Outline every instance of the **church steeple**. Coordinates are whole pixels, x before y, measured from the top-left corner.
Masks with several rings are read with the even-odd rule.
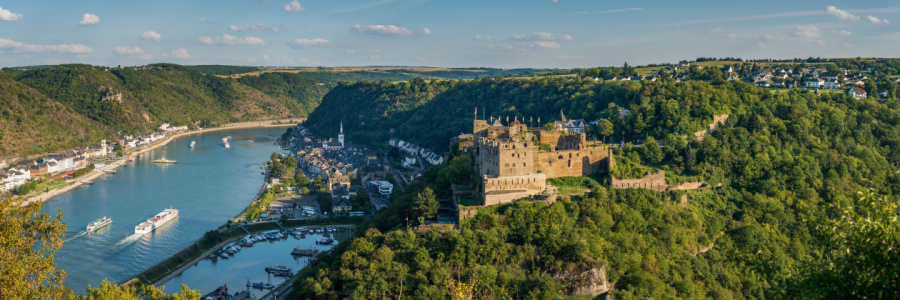
[[[338,136],[338,141],[341,145],[341,149],[342,148],[345,146],[344,143],[344,137],[343,130],[342,121],[340,121],[340,130]]]
[[[340,121],[340,132],[338,133],[343,134],[343,130],[342,121]]]
[[[560,110],[560,121],[565,122],[566,122],[566,119],[564,115],[562,110]]]

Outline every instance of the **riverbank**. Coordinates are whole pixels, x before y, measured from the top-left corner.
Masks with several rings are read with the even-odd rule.
[[[69,179],[70,184],[64,187],[37,194],[26,196],[27,200],[23,202],[23,205],[39,202],[45,202],[56,196],[63,194],[97,178],[126,164],[142,153],[150,151],[167,145],[175,139],[184,136],[230,129],[254,128],[277,127],[289,127],[305,120],[305,118],[298,118],[294,119],[286,119],[266,121],[231,123],[221,125],[223,126],[212,128],[206,128],[199,130],[185,132],[172,135],[161,141],[159,141],[128,154],[124,157],[103,166],[99,166],[93,171],[78,178]]]

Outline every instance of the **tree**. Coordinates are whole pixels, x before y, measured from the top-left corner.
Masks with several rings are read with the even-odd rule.
[[[424,217],[428,219],[432,218],[436,215],[439,205],[433,190],[429,187],[419,194],[416,197],[414,209],[415,212],[418,217]]]
[[[614,134],[613,125],[608,119],[604,118],[600,119],[598,123],[597,128],[599,134],[604,137],[604,142],[606,142],[606,137],[610,136]]]
[[[663,157],[662,152],[659,145],[656,140],[652,137],[647,137],[646,141],[642,146],[643,151],[642,152],[643,156],[643,160],[649,165],[654,165],[660,162]]]
[[[184,284],[181,285],[180,294],[175,294],[167,295],[158,287],[151,285],[144,285],[139,288],[134,286],[122,286],[113,284],[104,279],[100,287],[88,287],[87,290],[89,296],[83,297],[68,295],[67,298],[86,300],[93,299],[153,300],[189,300],[198,299],[202,296],[198,290],[191,290]]]
[[[297,184],[298,187],[305,187],[309,185],[310,183],[309,179],[304,175],[302,171],[299,171],[295,173],[294,180]]]
[[[65,271],[56,269],[54,260],[55,252],[62,247],[64,232],[66,225],[60,221],[62,217],[62,211],[57,212],[56,219],[51,219],[48,214],[40,213],[41,203],[23,204],[24,199],[17,197],[9,197],[0,201],[0,288],[0,299],[59,299],[64,290],[62,283],[65,277]]]

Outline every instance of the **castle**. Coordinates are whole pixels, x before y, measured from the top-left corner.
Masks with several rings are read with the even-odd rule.
[[[584,131],[566,130],[568,126],[560,126],[564,131],[548,129],[541,127],[528,127],[516,118],[505,126],[499,119],[478,120],[476,108],[476,116],[473,126],[473,138],[474,170],[481,182],[479,187],[485,205],[494,205],[545,192],[547,178],[590,175],[598,171],[608,171],[614,164],[610,148],[598,141],[587,141]]]

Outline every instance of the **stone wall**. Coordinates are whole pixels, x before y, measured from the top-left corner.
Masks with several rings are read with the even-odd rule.
[[[547,176],[544,174],[532,174],[528,175],[512,176],[493,178],[483,178],[483,193],[510,191],[532,190],[538,192],[542,192],[546,186],[546,180]]]
[[[702,130],[694,133],[694,134],[698,141],[702,141],[706,135],[713,132],[725,124],[729,116],[728,114],[723,114],[721,115],[714,115],[714,119],[713,121],[706,130]]]
[[[541,192],[537,190],[520,190],[516,191],[507,191],[488,193],[485,194],[485,205],[488,206],[511,202],[518,199],[530,197],[537,194]]]
[[[611,187],[617,189],[637,188],[641,188],[664,192],[667,188],[664,172],[661,170],[654,173],[650,173],[639,179],[617,179],[613,177],[612,180]]]
[[[547,175],[548,178],[553,178],[567,176],[582,176],[589,175],[601,170],[605,171],[609,170],[609,163],[610,152],[608,147],[603,146],[599,147],[584,148],[580,150],[562,150],[553,152],[539,151],[535,158],[535,169]]]

